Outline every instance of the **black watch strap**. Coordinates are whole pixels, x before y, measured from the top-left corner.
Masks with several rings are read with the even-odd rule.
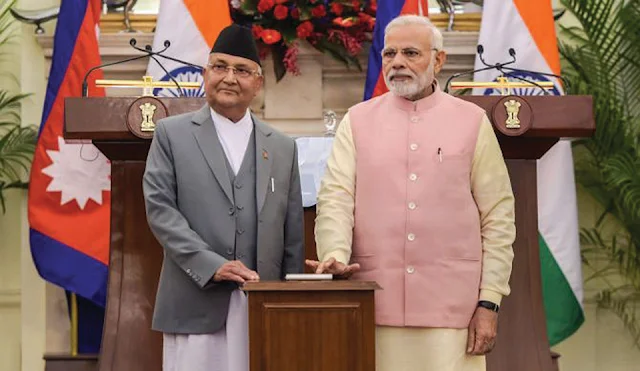
[[[478,306],[481,307],[497,312],[499,311],[499,305],[489,301],[482,300],[478,302]]]

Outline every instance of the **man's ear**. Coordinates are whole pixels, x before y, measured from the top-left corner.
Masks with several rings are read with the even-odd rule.
[[[259,75],[261,76],[258,76],[255,82],[256,86],[254,97],[258,95],[260,92],[264,85],[264,75]]]
[[[436,74],[440,72],[442,68],[446,61],[446,52],[441,50],[436,55],[436,59],[434,69],[434,71]]]

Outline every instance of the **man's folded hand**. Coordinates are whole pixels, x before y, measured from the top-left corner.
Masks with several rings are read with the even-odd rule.
[[[215,282],[226,281],[230,281],[237,282],[241,284],[245,283],[247,281],[258,281],[259,279],[258,273],[248,268],[240,261],[234,260],[236,261],[230,261],[224,264],[218,269],[214,275],[213,279]]]

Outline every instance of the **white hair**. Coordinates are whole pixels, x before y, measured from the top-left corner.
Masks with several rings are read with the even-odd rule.
[[[421,25],[426,27],[431,30],[432,38],[432,47],[438,50],[438,51],[443,50],[443,37],[440,31],[427,17],[418,15],[402,15],[392,20],[385,28],[385,41],[391,30],[399,26]]]

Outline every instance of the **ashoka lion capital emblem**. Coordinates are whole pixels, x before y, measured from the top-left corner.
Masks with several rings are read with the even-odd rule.
[[[153,120],[154,115],[157,108],[156,106],[148,102],[147,102],[139,106],[142,114],[141,131],[145,132],[150,131],[155,131],[155,124]]]
[[[512,99],[505,102],[504,105],[506,108],[507,114],[507,118],[505,124],[506,128],[513,129],[520,129],[520,121],[518,117],[519,111],[522,104],[516,100]]]

